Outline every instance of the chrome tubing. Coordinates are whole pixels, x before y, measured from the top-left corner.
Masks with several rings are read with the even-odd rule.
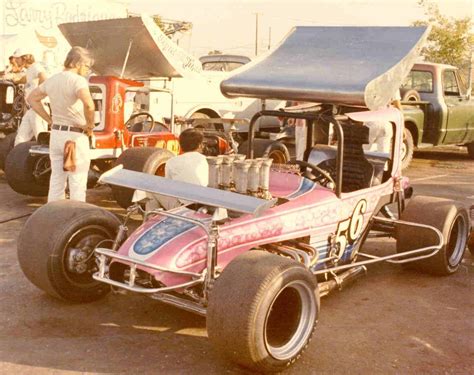
[[[189,301],[185,299],[177,297],[173,295],[167,294],[157,293],[150,296],[153,299],[182,309],[206,317],[206,308],[195,302]]]
[[[394,223],[413,226],[432,230],[437,235],[439,240],[438,244],[417,249],[395,254],[380,257],[363,253],[358,253],[363,257],[370,259],[340,266],[319,270],[313,272],[314,275],[323,274],[330,272],[334,272],[352,268],[359,266],[385,261],[398,264],[406,263],[422,259],[428,258],[436,254],[440,250],[443,245],[444,240],[443,235],[438,229],[429,225],[415,223],[399,220],[392,220],[387,218],[375,217],[374,221],[381,221],[387,223]],[[412,255],[418,255],[412,258],[399,260],[400,258],[404,258]],[[423,255],[419,255],[417,254],[425,254]]]
[[[359,277],[362,276],[362,273],[366,274],[367,268],[364,266],[360,266],[348,270],[340,275],[335,276],[335,278],[331,280],[319,283],[318,285],[320,298],[327,295],[336,288],[340,290],[345,285]]]

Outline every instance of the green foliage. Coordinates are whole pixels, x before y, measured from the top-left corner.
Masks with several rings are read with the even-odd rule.
[[[427,19],[415,21],[413,26],[431,25],[431,32],[428,38],[429,42],[422,52],[426,59],[433,62],[449,64],[456,66],[464,70],[469,67],[471,58],[471,52],[474,47],[474,35],[471,31],[473,23],[470,17],[459,19],[444,16],[439,10],[438,5],[429,0],[419,0],[418,4],[424,8]]]

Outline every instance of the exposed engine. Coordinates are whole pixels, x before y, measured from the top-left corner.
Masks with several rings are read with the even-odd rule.
[[[273,159],[267,158],[245,159],[245,155],[239,154],[233,155],[207,156],[209,167],[209,187],[221,189],[265,199],[272,199],[269,189],[270,169]]]

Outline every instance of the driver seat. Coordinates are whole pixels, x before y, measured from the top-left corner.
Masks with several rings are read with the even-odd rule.
[[[367,160],[362,146],[369,143],[369,127],[352,124],[343,124],[342,126],[344,134],[344,153],[342,185],[342,192],[350,192],[370,187],[374,176],[374,166]]]
[[[371,187],[374,176],[374,167],[367,159],[364,153],[363,145],[369,143],[369,127],[352,124],[341,124],[344,135],[344,146],[342,176],[342,192],[346,193]],[[318,163],[318,166],[328,171],[335,180],[336,176],[336,160],[335,156],[336,150],[333,146],[325,146],[319,153],[315,152],[311,155],[312,159],[317,160],[325,160]],[[333,158],[326,158],[331,155]],[[318,152],[318,149],[313,150]]]

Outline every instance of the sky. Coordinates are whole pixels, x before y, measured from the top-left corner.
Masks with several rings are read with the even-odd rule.
[[[251,57],[255,56],[256,34],[256,18],[258,13],[258,35],[257,42],[259,54],[278,43],[295,25],[307,25],[388,26],[405,26],[416,20],[425,19],[424,11],[418,4],[418,0],[217,0],[129,0],[129,11],[138,13],[159,14],[162,18],[193,22],[193,29],[189,34],[181,37],[179,45],[196,56],[204,55],[213,50],[219,50],[225,53],[243,54]],[[474,0],[434,0],[444,15],[457,18],[472,17],[474,12]]]

